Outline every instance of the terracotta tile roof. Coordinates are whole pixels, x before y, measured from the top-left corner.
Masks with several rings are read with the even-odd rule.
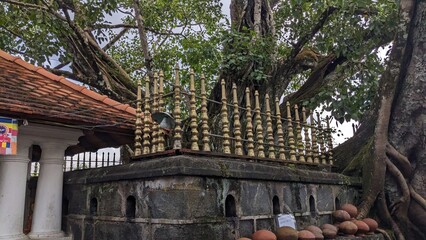
[[[84,127],[91,127],[96,126],[105,130],[118,131],[133,131],[135,118],[135,109],[127,104],[123,104],[69,81],[63,77],[55,75],[40,67],[37,67],[24,61],[18,57],[12,56],[5,52],[0,50],[0,115],[4,115],[32,120],[40,120]]]

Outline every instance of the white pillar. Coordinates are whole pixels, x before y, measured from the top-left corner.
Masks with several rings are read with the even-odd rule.
[[[62,209],[63,176],[64,152],[67,146],[64,142],[52,142],[55,140],[51,140],[51,142],[43,142],[40,144],[42,151],[42,155],[40,161],[40,170],[37,185],[36,196],[33,216],[32,221],[32,229],[28,236],[32,239],[43,239],[50,238],[55,239],[63,237],[64,233],[61,231]]]
[[[25,204],[25,198],[28,168],[29,159],[28,151],[30,143],[20,138],[18,144],[17,155],[10,155],[0,156],[0,239],[14,240],[23,239],[29,239],[26,235],[23,234],[23,227]]]

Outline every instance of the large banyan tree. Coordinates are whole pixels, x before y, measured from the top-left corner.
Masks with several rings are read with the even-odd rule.
[[[230,91],[232,82],[237,84],[240,97],[246,88],[259,90],[261,96],[282,97],[284,102],[296,103],[313,109],[320,108],[330,111],[338,122],[356,120],[361,123],[354,136],[335,149],[338,170],[349,175],[363,176],[364,195],[360,204],[360,217],[373,214],[380,218],[382,226],[392,229],[397,239],[426,239],[426,225],[426,98],[426,44],[426,2],[411,0],[390,1],[386,0],[322,0],[312,1],[290,0],[237,0],[223,1],[229,4],[229,18],[222,14],[222,1],[197,0],[122,0],[100,1],[56,0],[0,0],[0,48],[48,68],[55,73],[80,82],[102,93],[121,101],[134,100],[136,86],[135,81],[160,69],[170,76],[174,63],[179,62],[185,71],[190,67],[205,73],[210,83],[210,98],[220,100],[219,80],[224,79]],[[218,106],[211,104],[208,109],[211,115],[218,115]]]

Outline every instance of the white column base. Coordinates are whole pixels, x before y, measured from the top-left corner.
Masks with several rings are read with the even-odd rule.
[[[27,235],[21,234],[17,234],[19,235],[2,236],[0,236],[0,240],[26,240],[30,239]]]
[[[54,232],[36,233],[29,233],[28,235],[30,239],[45,240],[55,240],[70,239],[70,240],[73,238],[69,237],[66,237],[64,232],[62,231],[58,231],[60,232]]]
[[[73,240],[73,238],[71,237],[54,237],[52,238],[32,238],[30,239],[39,240]]]

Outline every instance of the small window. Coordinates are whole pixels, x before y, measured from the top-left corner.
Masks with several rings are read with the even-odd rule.
[[[336,211],[338,209],[340,209],[341,203],[340,205],[340,200],[337,196],[335,199],[335,207]]]
[[[93,216],[97,215],[98,207],[98,202],[97,198],[92,198],[90,202],[90,215],[95,215]]]
[[[315,198],[311,195],[309,199],[310,212],[312,217],[316,216],[315,200]]]
[[[273,208],[273,214],[276,215],[277,215],[281,213],[280,208],[279,198],[276,196],[274,196],[272,200]]]
[[[126,217],[129,218],[135,218],[136,214],[136,200],[134,196],[129,196],[126,201]]]
[[[235,217],[237,216],[236,211],[236,205],[234,197],[232,195],[228,195],[226,198],[225,203],[225,217]]]

